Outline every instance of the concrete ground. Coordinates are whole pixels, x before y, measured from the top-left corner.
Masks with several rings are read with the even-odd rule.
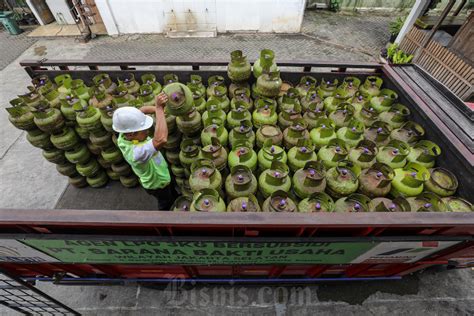
[[[72,308],[84,315],[98,316],[105,315],[185,315],[189,316],[228,315],[257,315],[261,316],[306,315],[401,315],[447,315],[466,316],[474,314],[474,272],[469,270],[456,271],[430,271],[405,277],[399,281],[381,281],[334,283],[327,283],[309,286],[225,286],[217,285],[211,286],[201,285],[192,287],[179,285],[155,288],[147,286],[130,284],[125,286],[61,286],[40,282],[37,287]],[[16,313],[0,309],[0,315],[16,315]]]
[[[2,48],[0,51],[0,70],[4,69],[4,68],[19,56],[29,47],[37,41],[36,39],[27,37],[28,31],[24,32],[19,35],[14,36],[4,31],[0,31],[0,43],[2,44]]]
[[[38,284],[40,289],[86,315],[264,315],[337,314],[344,315],[391,314],[473,315],[474,311],[474,271],[469,270],[419,274],[397,281],[317,285],[296,290],[290,287],[197,287],[193,289],[168,288],[164,291],[135,285],[100,287],[57,286],[46,283]],[[115,38],[102,37],[85,44],[79,43],[70,38],[32,40],[24,36],[12,38],[1,32],[0,39],[0,107],[6,108],[9,100],[25,92],[30,79],[17,62],[24,59],[91,59],[102,60],[152,59],[174,60],[192,59],[203,60],[228,59],[229,52],[235,49],[243,49],[251,59],[257,58],[260,48],[273,48],[279,60],[300,59],[345,61],[360,61],[375,60],[379,50],[389,38],[387,23],[394,17],[376,16],[357,16],[312,12],[305,17],[302,35],[250,34],[227,34],[207,39],[170,39],[157,35],[134,35]],[[25,140],[25,133],[14,128],[8,121],[6,111],[0,111],[0,208],[80,208],[153,209],[153,201],[140,189],[127,190],[113,183],[100,190],[85,189],[79,190],[68,186],[66,178],[59,175],[53,165],[44,160],[39,149],[34,148]],[[0,315],[14,315],[9,311],[0,309]]]

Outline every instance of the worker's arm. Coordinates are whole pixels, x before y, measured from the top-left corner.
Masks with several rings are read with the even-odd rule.
[[[167,143],[168,131],[164,111],[164,107],[168,99],[167,94],[161,93],[156,97],[155,110],[155,115],[156,119],[154,136],[152,141],[154,146],[156,150],[159,150],[163,145]]]
[[[154,106],[143,106],[140,108],[140,112],[141,111],[145,114],[154,114],[155,112],[156,107]]]

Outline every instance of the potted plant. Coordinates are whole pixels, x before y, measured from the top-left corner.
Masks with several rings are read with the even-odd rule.
[[[404,17],[399,17],[395,20],[389,23],[389,26],[390,38],[389,42],[394,42],[400,31],[406,19],[406,16],[402,16]]]
[[[388,62],[390,64],[410,64],[414,56],[410,54],[410,55],[407,54],[400,49],[397,43],[390,43],[386,49],[382,49],[380,56],[383,60],[384,62]]]

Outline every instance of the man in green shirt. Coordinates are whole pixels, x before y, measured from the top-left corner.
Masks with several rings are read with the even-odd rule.
[[[170,210],[172,204],[177,195],[171,184],[171,179],[168,166],[163,156],[159,151],[167,141],[168,131],[163,108],[168,99],[166,94],[162,93],[157,96],[155,106],[145,106],[139,109],[132,107],[123,107],[116,110],[113,116],[113,129],[120,134],[118,138],[118,145],[125,159],[130,165],[135,174],[138,176],[142,185],[147,192],[158,200],[158,210]],[[150,139],[148,131],[153,125],[153,119],[145,114],[154,114],[156,118],[154,137]]]

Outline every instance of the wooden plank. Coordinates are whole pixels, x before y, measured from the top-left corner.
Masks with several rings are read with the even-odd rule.
[[[462,61],[462,65],[458,66],[464,68],[459,71],[462,76],[465,77],[466,77],[466,81],[467,79],[472,85],[473,81],[471,78],[470,82],[467,78],[470,77],[474,71],[474,68],[470,65],[469,64]]]
[[[433,60],[430,55],[429,52],[423,49],[424,50],[421,50],[417,64],[419,64],[424,70],[428,66],[434,62],[436,62],[436,60]]]
[[[446,60],[446,64],[450,66],[454,70],[456,70],[455,67],[459,60],[457,57],[446,49],[443,49],[444,54],[439,58],[442,60]]]
[[[474,72],[474,68],[467,64],[462,61],[464,69],[461,69],[459,72],[461,76],[466,77],[466,81],[471,84],[473,83],[471,79],[471,83],[467,78],[469,76]]]
[[[470,145],[472,148],[472,136],[469,135],[473,133],[471,125],[470,118],[472,115],[462,103],[458,104],[453,104],[453,102],[447,98],[435,87],[430,85],[430,82],[425,77],[420,74],[416,73],[409,69],[405,69],[403,74],[400,74],[404,80],[406,80],[421,97],[427,103],[434,102],[429,106],[438,116],[443,118],[446,125],[451,125],[455,129],[456,126],[461,126],[459,130],[471,130],[471,132],[464,132],[466,146]],[[457,136],[462,136],[463,132],[459,132]],[[461,112],[458,115],[456,109]]]
[[[103,21],[100,14],[99,10],[98,10],[96,5],[95,0],[85,0],[85,4],[89,7],[94,15],[92,16],[92,20],[93,18],[95,24],[103,24]]]
[[[424,32],[418,29],[416,29],[417,34],[418,38],[417,39],[418,43],[422,44],[421,43],[422,41],[426,35],[427,33]]]
[[[444,63],[449,65],[451,60],[454,58],[452,54],[447,50],[440,47],[438,47],[438,49],[437,56],[438,54],[440,60],[444,60],[446,62]],[[443,73],[444,68],[442,64],[438,63],[436,68],[431,71],[430,73],[432,73],[434,77],[435,77],[441,74],[442,71]]]
[[[445,68],[457,76],[459,80],[461,80],[467,84],[469,84],[469,82],[460,75],[453,69],[447,65],[445,65]],[[437,56],[434,56],[432,52],[425,48],[423,51],[424,53],[428,55],[435,60],[440,63],[443,63],[442,59],[441,61]]]
[[[471,69],[471,67],[463,62],[462,61],[459,63],[454,63],[456,68],[456,70],[455,70],[458,75],[466,79],[466,80],[465,84],[468,85],[469,83],[468,79],[467,78]]]
[[[426,84],[426,79],[422,77],[412,69],[403,69],[403,74],[399,73],[407,82],[413,86],[413,88],[417,94],[422,93],[422,97],[428,104],[428,100],[433,92],[436,98],[440,94],[436,91],[430,91],[430,93],[424,90],[429,89],[427,82]],[[439,107],[443,112],[434,112],[439,116],[446,116],[449,111],[449,106],[447,107]],[[446,102],[446,100],[441,96],[440,102]],[[448,116],[446,123],[448,123],[452,119]],[[456,124],[456,122],[452,120],[451,124]],[[415,89],[419,87],[419,90]]]
[[[470,66],[465,64],[459,59],[454,63],[454,64],[456,68],[455,72],[453,72],[453,77],[446,81],[448,85],[452,85],[456,83],[459,76],[462,78],[464,78],[464,76],[468,74]],[[468,84],[469,86],[469,82],[466,79],[466,81],[462,83],[467,86]],[[465,68],[460,68],[463,66],[465,66]]]
[[[455,75],[451,73],[447,73],[447,75],[445,79],[443,80],[438,80],[446,86],[451,90],[453,91],[453,86],[457,81],[458,83],[460,82]]]
[[[471,85],[467,90],[462,96],[463,99],[466,100],[474,97],[474,90]]]
[[[456,91],[456,87],[461,86],[459,85],[463,86],[463,83],[458,80],[457,80],[453,79],[455,80],[450,80],[447,85],[452,91]]]
[[[450,101],[445,97],[435,88],[427,82],[427,80],[420,75],[415,69],[408,67],[403,69],[405,76],[401,77],[407,82],[410,83],[414,90],[429,106],[429,107],[438,117],[443,119],[445,124],[451,128],[449,129],[456,131],[456,137],[472,152],[474,152],[474,146],[473,142],[474,132],[474,128],[472,122],[465,116],[461,113],[457,113]]]
[[[430,71],[433,75],[440,72],[440,69],[442,72],[443,66],[441,63],[435,62],[431,70]],[[437,55],[441,56],[443,53],[443,51],[439,51],[438,50]],[[444,60],[443,57],[442,60]]]
[[[444,67],[443,66],[445,75],[443,80],[439,80],[444,83],[448,86],[451,86],[452,79],[457,80],[456,71],[456,70],[452,68],[450,68],[454,71],[450,71]],[[448,64],[449,66],[450,67],[458,67],[459,59],[453,56],[451,57],[455,58]],[[436,77],[438,76],[433,76]]]
[[[464,85],[460,86],[456,93],[458,95],[464,95],[469,89],[469,87]]]
[[[462,59],[458,58],[455,54],[453,54],[455,57],[451,62],[449,66],[450,66],[453,71],[460,74],[461,76],[465,76],[467,73],[467,71],[465,70],[472,69],[472,67],[465,63]],[[462,69],[463,67],[464,69],[464,70]]]
[[[423,68],[427,70],[427,71],[431,73],[430,71],[433,64],[437,63],[438,61],[433,58],[432,50],[431,52],[432,47],[425,47],[427,48],[423,49],[423,53],[427,56],[426,57],[423,62],[424,63],[424,67]]]
[[[416,28],[414,26],[406,36],[407,40],[407,45],[411,45],[406,47],[407,50],[403,50],[410,54],[415,54],[419,47],[421,46],[420,43],[423,42],[425,34]]]
[[[465,83],[458,82],[454,82],[453,85],[455,88],[456,89],[460,89],[462,87],[467,87],[468,85],[463,84]]]
[[[411,54],[413,54],[415,52],[418,47],[417,43],[413,41],[411,41],[410,55]]]
[[[454,72],[448,70],[444,67],[443,66],[443,70],[441,73],[437,74],[433,74],[433,77],[438,78],[443,78],[439,80],[444,83],[449,86],[449,78],[454,77],[452,78],[456,78],[456,76]]]
[[[465,21],[465,22],[452,39],[448,46],[451,49],[464,60],[472,65],[474,62],[474,12],[471,12],[469,16]]]
[[[447,87],[438,80],[434,78],[420,67],[415,65],[414,67],[421,76],[430,82],[433,87],[441,93],[444,98],[450,103],[459,111],[465,115],[469,120],[474,121],[474,111],[467,106],[459,97],[455,96]]]
[[[414,29],[413,27],[409,33],[408,33],[406,37],[407,49],[410,54],[414,54],[418,46],[417,35],[415,27]]]
[[[469,89],[470,88],[466,86],[462,86],[456,93],[457,95],[461,95],[460,96],[465,94]]]
[[[426,15],[428,16],[423,16],[417,19],[415,23],[415,25],[423,29],[431,29],[438,21],[440,17],[441,16],[436,16]],[[447,16],[442,22],[440,26],[441,27],[458,27],[462,26],[465,21],[465,17],[457,16]]]
[[[432,62],[428,63],[429,71],[427,72],[432,73],[433,73],[435,67],[438,66],[445,66],[436,60],[432,60]]]
[[[411,41],[413,45],[417,46],[418,44],[419,33],[418,33],[417,29],[413,27],[411,30],[411,32],[409,34],[409,38]]]
[[[405,36],[400,44],[400,48],[404,51],[410,54],[412,53],[412,48],[415,44],[412,38],[414,33],[413,29],[414,31],[413,27]]]
[[[465,86],[462,82],[457,81],[453,81],[451,85],[451,89],[454,93],[458,94],[458,90]]]

